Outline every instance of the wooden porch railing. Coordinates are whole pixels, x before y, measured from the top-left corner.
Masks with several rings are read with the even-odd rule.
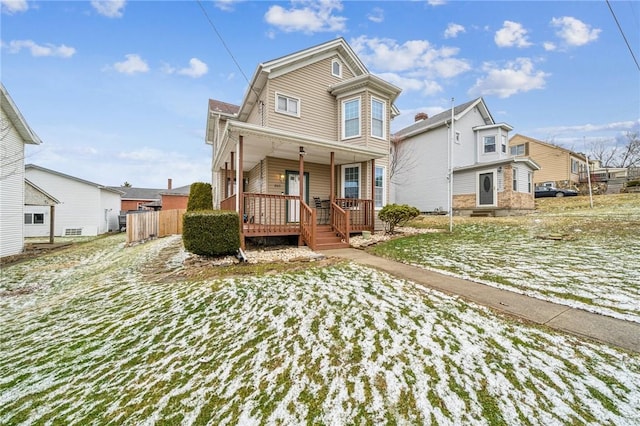
[[[243,230],[246,236],[297,235],[300,233],[300,201],[298,196],[291,195],[248,193],[243,193],[244,200],[240,215],[244,223]]]
[[[349,211],[350,227],[350,232],[357,232],[365,230],[374,231],[374,224],[375,214],[373,200],[363,199],[339,198],[334,201],[343,211]]]
[[[300,225],[302,236],[305,242],[312,250],[316,250],[317,221],[317,210],[312,208],[303,201],[301,204],[301,220]]]
[[[339,205],[335,202],[333,202],[330,207],[330,211],[331,225],[334,231],[339,234],[346,243],[349,243],[350,227],[350,210],[345,210]]]
[[[234,194],[226,199],[221,201],[220,206],[221,210],[228,210],[235,211],[236,209],[236,195]]]

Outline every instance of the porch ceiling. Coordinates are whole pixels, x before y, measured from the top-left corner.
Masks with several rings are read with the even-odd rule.
[[[249,170],[266,157],[284,158],[289,160],[298,161],[299,157],[300,147],[304,147],[305,154],[304,161],[321,164],[330,164],[330,153],[334,151],[334,161],[336,165],[360,162],[381,158],[387,155],[386,150],[374,149],[351,145],[347,143],[321,139],[270,128],[266,128],[241,122],[230,122],[221,147],[220,155],[218,155],[214,164],[215,169],[224,168],[224,163],[230,161],[231,151],[237,151],[236,145],[240,135],[243,135],[243,170]]]

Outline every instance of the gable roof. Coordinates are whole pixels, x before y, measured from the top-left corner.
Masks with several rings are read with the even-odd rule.
[[[121,198],[124,200],[135,200],[152,201],[160,199],[160,193],[163,189],[127,187],[122,186],[118,187],[109,187],[122,193]]]
[[[236,115],[240,109],[240,106],[213,99],[209,99],[209,112],[219,113],[225,115]]]
[[[190,191],[191,185],[184,185],[186,186],[176,187],[178,188],[167,189],[161,190],[160,195],[179,195],[188,196],[190,195]]]
[[[250,112],[257,101],[270,75],[276,75],[285,71],[298,68],[331,56],[337,53],[344,61],[345,65],[349,67],[355,76],[359,76],[365,74],[369,74],[368,70],[342,36],[333,40],[274,59],[258,65],[245,94],[241,105],[237,114],[239,121],[246,121]]]
[[[49,205],[60,204],[60,201],[27,179],[25,179],[25,205]]]
[[[114,188],[99,184],[79,178],[59,172],[39,166],[32,164],[25,165],[25,170],[29,170],[31,169],[40,171],[52,174],[78,182],[88,185],[92,186],[98,189],[116,193],[122,195],[123,192]]]
[[[1,107],[5,112],[25,143],[38,145],[42,142],[40,139],[27,123],[25,119],[19,110],[3,84],[0,81],[0,101]]]
[[[396,132],[393,136],[402,136],[407,137],[422,133],[435,128],[445,125],[451,121],[451,109],[448,109],[433,116],[415,123]],[[496,124],[482,97],[480,97],[459,105],[455,106],[453,111],[454,119],[458,120],[467,113],[477,106],[484,119],[486,125]]]
[[[586,157],[584,154],[580,153],[564,148],[563,147],[546,142],[527,136],[520,134],[516,134],[509,139],[509,144],[511,144],[512,140],[517,137],[525,139],[527,141],[532,142],[546,146],[550,148],[556,149],[574,156],[579,158],[586,162]]]

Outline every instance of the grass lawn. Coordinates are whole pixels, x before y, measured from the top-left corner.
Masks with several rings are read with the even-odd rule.
[[[184,266],[185,255],[179,237],[170,237],[124,249],[124,235],[99,239],[2,269],[0,283],[0,424],[20,425],[59,424],[71,425],[104,424],[226,425],[245,424],[489,424],[603,424],[632,425],[640,423],[640,356],[499,317],[483,308],[355,264],[308,264],[291,271],[255,265],[232,269],[234,276],[211,278],[209,274],[187,273]]]
[[[431,233],[392,241],[372,247],[373,253],[407,263],[455,275],[548,300],[640,323],[640,194],[598,196],[594,200],[594,209],[590,209],[588,197],[538,199],[539,212],[528,216],[513,218],[454,218],[454,232]],[[426,217],[414,225],[448,229],[448,218],[438,217],[432,218]]]

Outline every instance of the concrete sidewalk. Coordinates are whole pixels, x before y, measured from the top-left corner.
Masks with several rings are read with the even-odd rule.
[[[322,251],[325,255],[348,259],[358,263],[379,269],[397,277],[409,280],[446,293],[460,296],[464,299],[492,308],[496,310],[562,331],[622,348],[640,354],[640,323],[621,320],[550,302],[482,284],[426,270],[368,254],[362,250],[348,248]]]

